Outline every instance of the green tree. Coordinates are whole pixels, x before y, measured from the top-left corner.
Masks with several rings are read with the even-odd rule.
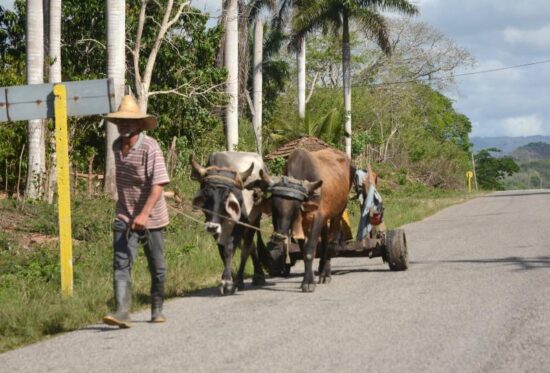
[[[510,176],[515,173],[519,172],[520,169],[516,162],[510,157],[502,157],[498,158],[493,156],[491,152],[499,152],[502,150],[495,148],[487,148],[479,151],[474,157],[476,165],[476,174],[479,186],[484,189],[495,190],[504,190],[504,186],[501,181],[507,176]]]
[[[159,51],[151,84],[151,92],[170,91],[170,94],[155,94],[150,97],[149,111],[159,117],[159,127],[152,133],[164,147],[168,147],[174,136],[183,138],[177,144],[186,144],[184,151],[193,151],[201,155],[219,148],[223,142],[223,133],[218,109],[225,101],[222,90],[226,75],[224,69],[216,66],[216,55],[222,34],[222,27],[207,27],[208,16],[197,9],[192,9],[181,16],[169,37],[169,43],[164,43]],[[71,81],[106,78],[106,63],[107,59],[104,2],[71,0],[62,0],[63,17],[61,57],[64,81]],[[0,86],[7,86],[24,84],[25,58],[25,26],[26,12],[25,1],[17,0],[12,10],[0,8]],[[102,171],[105,157],[105,135],[99,116],[69,118],[70,157],[73,168],[79,171],[87,170],[88,163],[94,153],[94,172]],[[0,138],[7,141],[0,141],[0,167],[3,182],[7,163],[9,188],[13,190],[17,180],[19,157],[21,150],[26,142],[19,123],[0,124]],[[134,36],[136,32],[140,1],[135,0],[127,2],[127,16],[126,35]],[[147,26],[143,32],[144,48],[149,48],[154,41],[156,28]],[[162,8],[157,5],[161,2],[151,2],[151,11],[158,18]],[[133,66],[129,66],[126,83],[133,82]],[[23,158],[21,174],[26,175],[27,161]],[[127,52],[126,61],[131,61],[129,49],[134,45],[130,44]],[[182,88],[177,92],[172,91],[176,86]]]
[[[351,157],[351,59],[350,36],[350,20],[355,20],[364,30],[372,35],[375,41],[386,54],[392,53],[388,35],[388,29],[385,19],[379,12],[387,10],[412,15],[418,12],[417,7],[406,0],[394,0],[390,1],[378,0],[305,0],[303,6],[300,6],[293,20],[293,38],[296,42],[315,30],[322,29],[325,33],[331,30],[336,33],[342,31],[342,62],[345,120],[344,130],[345,134],[345,151]]]

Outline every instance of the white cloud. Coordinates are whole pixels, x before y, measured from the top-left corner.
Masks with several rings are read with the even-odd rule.
[[[507,118],[502,121],[502,131],[504,135],[509,136],[521,136],[544,135],[548,132],[543,128],[543,123],[541,118],[538,115],[534,114],[533,115],[513,117]]]
[[[539,49],[547,50],[550,46],[550,25],[546,25],[537,29],[524,29],[516,27],[507,27],[503,32],[505,41],[510,44],[513,45],[530,46]]]

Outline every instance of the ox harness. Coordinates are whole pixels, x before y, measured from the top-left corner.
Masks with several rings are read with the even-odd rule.
[[[272,195],[294,199],[302,202],[308,199],[309,195],[307,190],[304,186],[302,181],[286,176],[282,176],[279,182],[269,187],[268,190]],[[286,235],[283,242],[283,249],[285,253],[285,264],[289,265],[291,264],[290,255],[290,237]]]
[[[286,176],[282,176],[280,181],[267,189],[273,195],[290,198],[298,200],[303,201],[307,200],[309,196],[306,188],[304,187],[302,182],[293,178]]]
[[[227,168],[213,167],[208,169],[207,168],[207,173],[204,177],[200,179],[201,183],[205,184],[215,189],[224,189],[234,194],[240,206],[244,206],[243,195],[242,196],[243,183],[239,176],[239,173],[235,170]],[[247,212],[241,208],[241,220],[248,220]]]

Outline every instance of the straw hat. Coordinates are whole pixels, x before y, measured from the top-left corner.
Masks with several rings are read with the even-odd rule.
[[[122,99],[118,111],[105,115],[104,118],[116,124],[122,123],[127,120],[137,120],[142,130],[150,130],[154,129],[157,125],[157,119],[155,116],[144,113],[140,110],[139,106],[136,100],[133,96],[129,95],[125,95]]]

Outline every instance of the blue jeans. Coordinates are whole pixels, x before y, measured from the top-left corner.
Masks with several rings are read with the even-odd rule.
[[[131,271],[133,262],[137,255],[137,250],[138,244],[142,244],[147,258],[149,271],[151,275],[152,288],[157,284],[163,284],[165,279],[166,269],[163,251],[164,251],[164,239],[163,234],[164,228],[146,230],[144,231],[134,231],[124,222],[117,219],[113,224],[113,244],[114,254],[113,261],[114,281],[131,282]]]

